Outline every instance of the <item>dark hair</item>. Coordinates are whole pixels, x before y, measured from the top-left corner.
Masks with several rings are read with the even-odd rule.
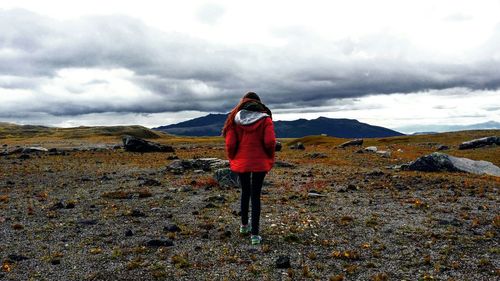
[[[246,93],[243,97],[243,98],[247,98],[256,100],[261,101],[259,96],[254,92],[250,92]]]

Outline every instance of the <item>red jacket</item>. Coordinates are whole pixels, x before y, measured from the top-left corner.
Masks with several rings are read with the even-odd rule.
[[[266,172],[270,171],[274,163],[275,145],[276,140],[275,137],[274,126],[272,120],[267,114],[259,112],[254,112],[246,110],[242,110],[235,116],[235,125],[227,130],[225,139],[227,156],[230,162],[230,167],[233,172],[241,173],[246,172]]]

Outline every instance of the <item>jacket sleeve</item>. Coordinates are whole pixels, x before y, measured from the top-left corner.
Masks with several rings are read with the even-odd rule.
[[[271,118],[266,118],[266,120],[264,132],[264,145],[266,152],[268,156],[274,158],[276,141],[274,126],[273,122]]]
[[[225,139],[225,143],[226,153],[228,159],[234,159],[235,155],[236,155],[238,143],[237,142],[237,136],[235,131],[234,128],[229,128],[226,133]]]

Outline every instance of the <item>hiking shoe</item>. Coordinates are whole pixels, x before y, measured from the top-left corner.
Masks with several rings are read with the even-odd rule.
[[[262,237],[258,235],[252,235],[251,238],[251,244],[254,245],[260,245],[262,240]]]
[[[248,225],[241,225],[240,228],[240,234],[247,234],[251,232],[251,226],[247,224]]]

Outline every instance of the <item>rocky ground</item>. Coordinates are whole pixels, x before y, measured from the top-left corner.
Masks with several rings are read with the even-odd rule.
[[[408,159],[435,150],[437,145],[425,143],[379,143],[379,149],[390,150],[391,154],[357,153],[361,147],[338,148],[330,143],[316,145],[306,144],[306,150],[291,150],[286,145],[276,157],[294,167],[275,167],[266,178],[262,199],[261,233],[264,239],[262,246],[251,246],[249,237],[239,235],[239,189],[220,187],[212,178],[213,171],[189,171],[173,173],[166,168],[174,154],[182,159],[209,157],[225,158],[222,142],[172,143],[176,152],[134,153],[110,145],[90,144],[67,148],[64,141],[49,143],[65,153],[34,152],[24,157],[17,154],[0,157],[0,280],[439,280],[497,280],[500,275],[499,241],[500,218],[499,196],[500,178],[491,176],[444,172],[434,173],[392,170],[386,167],[406,163]],[[496,165],[500,165],[500,149],[494,145],[466,152],[468,156],[485,155]],[[447,153],[460,155],[450,142],[451,149]],[[18,139],[15,144],[29,144]]]

